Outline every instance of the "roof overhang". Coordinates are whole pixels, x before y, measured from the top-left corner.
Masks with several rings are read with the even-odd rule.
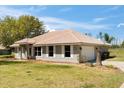
[[[19,47],[19,44],[13,44],[11,45],[9,46],[11,47]]]
[[[40,46],[53,45],[79,45],[92,46],[111,46],[107,44],[98,44],[92,43],[80,42],[68,43],[70,42],[67,43],[47,43],[39,44],[41,43],[37,44],[33,44],[33,46]]]

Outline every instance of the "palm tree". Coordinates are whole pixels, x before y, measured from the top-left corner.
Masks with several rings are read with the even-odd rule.
[[[108,43],[111,43],[112,41],[112,40],[116,39],[112,36],[108,36],[110,35],[106,33],[103,35],[104,40]]]

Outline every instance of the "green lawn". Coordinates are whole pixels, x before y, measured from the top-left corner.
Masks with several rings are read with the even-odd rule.
[[[45,64],[46,63],[25,62],[2,62],[1,60],[0,65],[0,87],[5,87],[3,88],[9,87],[13,88],[14,87],[23,87],[21,88],[27,87],[31,88],[36,87],[34,88],[47,87],[47,88],[54,87],[58,87],[56,88],[63,87],[69,87],[67,88],[75,87],[73,88],[82,87],[120,87],[120,86],[124,81],[124,73],[117,69],[104,67],[89,67],[84,65],[68,64],[53,64],[49,63]]]
[[[116,48],[114,49],[109,49],[110,53],[110,56],[114,56],[116,57],[110,59],[108,60],[117,61],[124,61],[124,48]]]

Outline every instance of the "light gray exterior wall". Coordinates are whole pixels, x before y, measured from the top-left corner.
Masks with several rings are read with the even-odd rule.
[[[62,45],[56,45],[55,47],[54,45],[55,51],[54,50],[55,54],[53,57],[49,57],[48,54],[48,46],[44,46],[40,47],[43,49],[41,49],[42,51],[42,55],[40,56],[36,56],[36,60],[40,60],[51,61],[62,62],[66,62],[70,63],[68,62],[73,63],[79,63],[79,46],[73,45],[71,45],[71,50],[72,48],[71,53],[71,57],[64,57],[63,54],[64,56],[63,52],[64,54],[63,47]]]
[[[83,61],[82,60],[84,61],[91,60],[95,59],[95,47],[93,46],[77,45],[70,45],[71,47],[70,46],[71,50],[70,48],[71,52],[71,57],[64,57],[64,46],[66,45],[53,45],[54,51],[54,55],[53,57],[49,57],[48,54],[49,50],[48,52],[48,46],[39,46],[37,47],[41,47],[41,56],[36,56],[34,55],[35,51],[34,50],[34,46],[32,46],[32,57],[33,55],[35,59],[38,60],[52,61],[61,62],[75,63],[79,63]],[[28,51],[26,47],[22,46],[20,47],[18,47],[16,52],[15,53],[15,58],[20,59],[27,59],[27,55]]]

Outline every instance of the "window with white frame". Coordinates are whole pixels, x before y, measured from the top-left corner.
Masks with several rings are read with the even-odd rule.
[[[34,51],[35,49],[35,56],[41,56],[41,47],[35,47]]]
[[[71,57],[70,46],[68,45],[67,44],[64,48],[65,52],[64,50],[65,53],[64,54],[65,57]]]
[[[49,52],[49,57],[53,57],[54,54],[53,53],[54,49],[53,46],[49,46],[48,48]]]

